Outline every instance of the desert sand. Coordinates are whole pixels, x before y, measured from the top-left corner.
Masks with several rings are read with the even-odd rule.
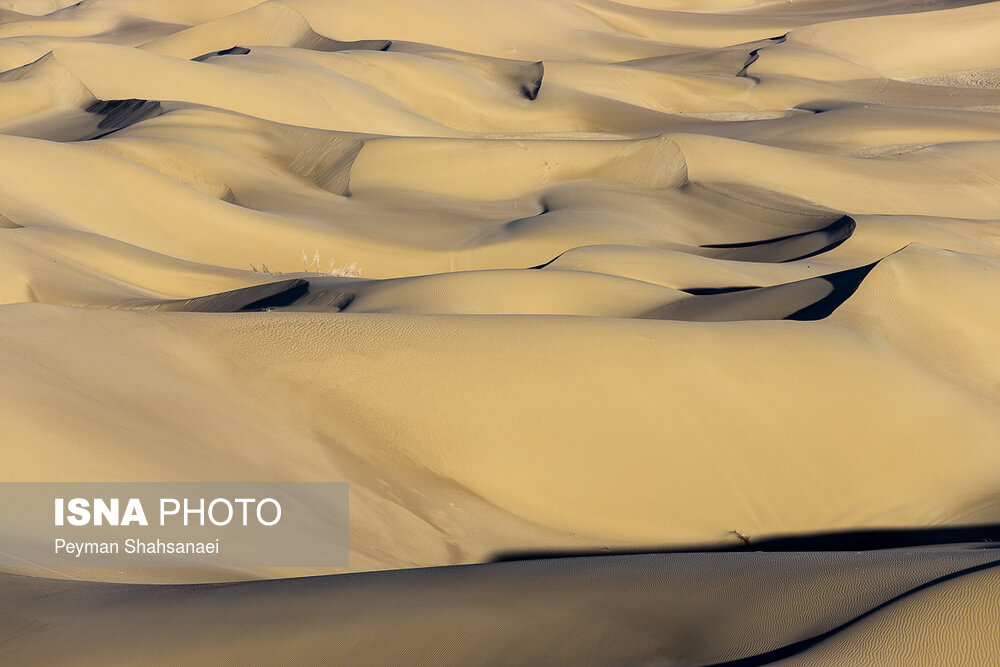
[[[0,574],[0,661],[15,663],[562,664],[1000,664],[1000,555],[990,542],[1000,531],[1000,2],[929,0],[279,0],[0,0],[0,481],[347,481],[351,487],[349,567],[330,569],[8,568]]]

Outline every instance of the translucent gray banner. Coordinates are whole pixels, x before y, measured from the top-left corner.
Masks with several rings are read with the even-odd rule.
[[[145,566],[252,567],[339,567],[348,565],[348,484],[343,482],[303,483],[0,483],[0,566],[17,567]]]

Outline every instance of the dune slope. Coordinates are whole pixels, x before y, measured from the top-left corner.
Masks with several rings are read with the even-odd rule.
[[[153,654],[180,662],[410,661],[734,663],[987,663],[996,657],[999,581],[986,551],[953,546],[858,553],[712,554],[787,536],[898,529],[928,532],[972,527],[1000,538],[1000,533],[1000,140],[1000,2],[685,0],[349,0],[84,0],[0,0],[0,481],[345,481],[351,484],[351,561],[347,569],[15,569],[0,576],[0,656],[34,660],[100,662],[135,660],[134,646],[106,630],[125,623]],[[476,565],[501,554],[693,549],[707,552]],[[498,590],[512,590],[502,609],[487,609]],[[408,606],[387,612],[386,600],[403,596]],[[215,588],[203,582],[261,579]],[[221,610],[229,624],[201,622]],[[759,603],[752,633],[743,619]]]

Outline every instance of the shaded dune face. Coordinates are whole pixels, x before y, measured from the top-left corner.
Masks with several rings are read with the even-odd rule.
[[[965,664],[989,664],[997,649],[997,599],[989,593],[998,585],[998,559],[988,551],[947,550],[903,553],[889,551],[858,554],[665,554],[582,558],[240,583],[219,586],[142,586],[29,580],[9,575],[0,577],[13,611],[8,622],[29,632],[40,626],[70,627],[70,631],[33,647],[18,636],[8,646],[10,656],[26,660],[61,659],[70,643],[87,656],[112,663],[140,656],[129,636],[141,632],[148,655],[169,656],[168,662],[372,662],[402,665],[420,655],[448,664],[674,664],[689,665],[838,664],[845,660],[862,665],[875,654],[880,664],[934,664],[955,657],[949,635],[961,634]],[[73,621],[86,613],[99,630],[87,632]],[[587,641],[580,641],[580,624],[588,625]]]
[[[863,662],[866,648],[899,665],[932,646],[980,665],[995,647],[997,582],[987,548],[1000,522],[1000,88],[1000,2],[774,2],[751,0],[326,1],[0,0],[0,416],[5,480],[347,480],[351,485],[350,568],[308,570],[61,570],[27,575],[186,585],[159,589],[0,578],[0,652],[28,661],[41,646],[55,662],[90,635],[73,614],[92,606],[106,628],[123,624],[165,651],[178,636],[151,630],[153,617],[183,633],[190,650],[173,661],[365,662],[366,654],[466,665],[475,656],[501,664],[598,662],[734,664]],[[135,661],[129,647],[97,631],[81,661]],[[869,531],[908,531],[906,544],[871,543],[831,556],[831,542]],[[252,630],[236,635],[206,617],[221,605]],[[469,645],[443,647],[439,627],[460,625]],[[529,554],[531,561],[456,568],[507,553]],[[262,577],[275,580],[214,588],[194,583]],[[548,601],[558,612],[537,618],[517,612]],[[794,537],[787,556],[753,553]],[[395,617],[380,604],[388,598],[414,605]],[[279,630],[303,652],[280,656]],[[744,619],[759,610],[759,633],[749,638]],[[644,558],[623,552],[694,550]],[[269,629],[262,618],[295,618]],[[488,608],[509,592],[509,607]]]
[[[846,215],[838,218],[823,228],[808,232],[803,232],[765,240],[720,244],[709,244],[701,247],[722,249],[726,251],[715,255],[721,258],[740,261],[754,261],[759,258],[773,259],[786,255],[790,255],[777,261],[784,262],[799,261],[831,251],[850,238],[856,228],[856,221]]]
[[[246,55],[250,53],[250,49],[238,46],[234,46],[229,48],[205,54],[192,58],[193,61],[198,62],[205,62],[212,58],[221,56],[232,55]]]
[[[131,99],[127,100],[96,101],[87,107],[85,112],[102,116],[98,124],[98,129],[111,133],[129,126],[146,119],[157,115],[163,111],[159,102],[153,101]]]

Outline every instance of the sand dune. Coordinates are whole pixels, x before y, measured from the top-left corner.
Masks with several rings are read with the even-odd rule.
[[[677,554],[507,563],[398,572],[199,586],[154,587],[41,581],[5,575],[7,644],[11,658],[72,664],[81,657],[101,662],[127,662],[154,653],[176,664],[242,663],[249,662],[312,664],[343,662],[483,664],[758,664],[780,658],[791,664],[862,664],[907,665],[926,659],[931,665],[952,662],[956,630],[968,664],[990,664],[997,651],[997,557],[991,550],[886,551],[863,554]]]
[[[990,540],[1000,522],[1000,73],[1000,2],[893,1],[610,0],[281,0],[0,0],[0,385],[2,481],[345,481],[351,483],[350,564],[347,568],[16,569],[0,575],[0,662],[124,663],[146,657],[177,663],[748,664],[999,664],[996,560],[990,548],[919,540],[903,548],[832,552],[806,541],[785,554],[743,549],[776,538],[892,528],[926,533],[975,526]],[[607,556],[482,564],[505,552],[596,552]],[[616,551],[700,551],[625,556]]]

